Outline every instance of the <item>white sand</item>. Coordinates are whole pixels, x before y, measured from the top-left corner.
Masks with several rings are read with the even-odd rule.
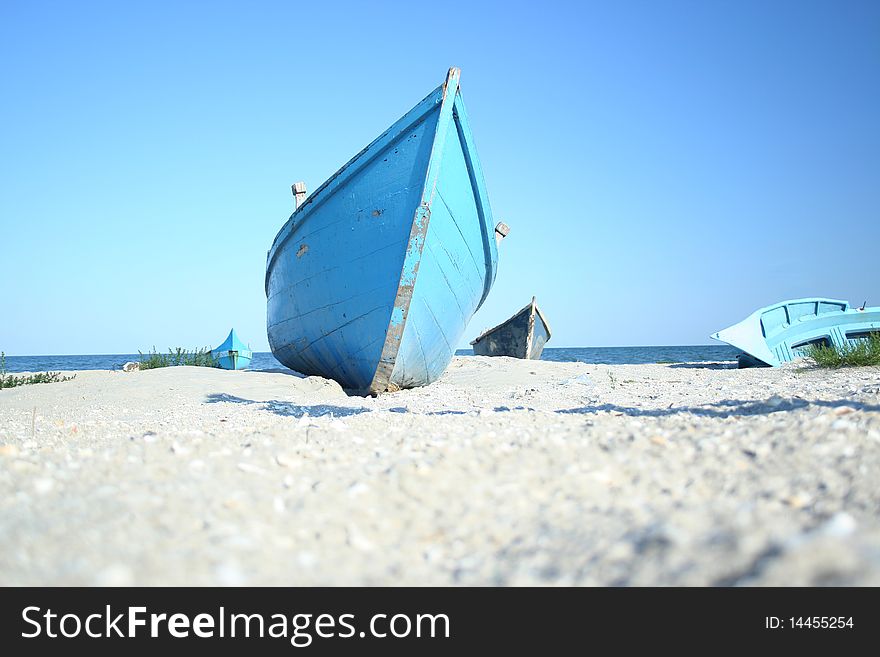
[[[426,388],[370,398],[347,397],[335,382],[283,373],[235,372],[186,367],[140,372],[79,372],[74,381],[0,390],[0,585],[381,584],[595,585],[829,584],[880,585],[880,368],[823,371],[794,368],[750,370],[670,365],[603,366],[457,357],[442,381]]]

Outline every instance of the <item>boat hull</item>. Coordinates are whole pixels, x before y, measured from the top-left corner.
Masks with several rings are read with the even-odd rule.
[[[249,367],[252,357],[249,352],[244,352],[230,351],[224,353],[216,354],[218,364],[221,368],[229,370],[241,370]]]
[[[526,359],[540,359],[543,348],[551,335],[549,326],[537,306],[534,297],[531,303],[503,323],[485,332],[471,343],[475,355],[488,356],[505,356]]]
[[[449,363],[471,317],[487,296],[495,277],[497,257],[491,213],[458,84],[456,68],[442,85],[342,168],[303,203],[281,230],[268,254],[266,279],[268,340],[274,356],[288,368],[334,379],[350,391],[374,393],[429,384],[440,376]]]
[[[758,310],[741,322],[712,335],[713,339],[729,343],[745,352],[738,359],[740,367],[767,366],[777,366],[803,356],[807,347],[813,344],[842,347],[852,343],[871,332],[880,331],[880,307],[855,309],[846,301],[822,298],[806,298],[781,302]]]

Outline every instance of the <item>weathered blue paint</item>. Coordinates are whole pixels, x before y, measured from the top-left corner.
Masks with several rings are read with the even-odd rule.
[[[810,344],[822,344],[842,346],[864,336],[867,332],[880,331],[880,307],[852,308],[847,301],[821,298],[806,298],[781,302],[758,310],[742,321],[710,336],[714,339],[725,342],[744,351],[745,355],[739,358],[740,366],[778,366],[803,355],[803,349]]]
[[[531,302],[503,323],[485,331],[471,342],[475,355],[490,356],[505,356],[526,359],[540,359],[544,346],[551,336],[551,331],[548,323],[539,309],[534,296]]]
[[[233,328],[225,341],[211,352],[218,360],[219,365],[225,369],[244,369],[248,367],[252,358],[252,353],[248,346],[243,343],[238,337]]]
[[[284,364],[298,371],[334,378],[347,388],[363,392],[377,392],[429,384],[445,370],[470,318],[486,298],[496,275],[497,255],[491,211],[458,85],[459,71],[453,68],[440,86],[329,179],[297,209],[276,237],[266,261],[267,329],[272,353]]]

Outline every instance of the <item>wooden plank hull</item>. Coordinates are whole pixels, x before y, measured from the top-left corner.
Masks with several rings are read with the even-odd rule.
[[[444,83],[335,174],[297,209],[276,237],[267,259],[267,329],[271,350],[277,359],[294,370],[335,379],[346,388],[365,393],[426,385],[437,379],[446,368],[470,318],[487,296],[496,275],[497,255],[491,213],[458,84],[458,70],[453,68]]]
[[[488,356],[505,356],[526,359],[540,359],[544,346],[550,338],[550,327],[537,307],[535,297],[532,302],[503,323],[485,332],[471,342],[475,355]]]
[[[811,344],[821,344],[841,347],[863,337],[869,332],[880,331],[880,307],[855,309],[846,301],[822,298],[806,298],[781,302],[758,310],[742,321],[709,337],[727,343],[744,351],[738,359],[740,367],[763,366],[777,366],[803,356],[805,348]]]

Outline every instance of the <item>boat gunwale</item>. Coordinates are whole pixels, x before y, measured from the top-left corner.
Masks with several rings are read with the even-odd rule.
[[[267,255],[266,273],[264,283],[265,291],[268,297],[269,276],[276,258],[283,245],[304,225],[313,212],[328,200],[356,174],[382,154],[386,146],[390,146],[398,137],[422,121],[442,100],[443,84],[430,93],[341,167],[311,194],[306,199],[290,216],[283,226],[279,229]],[[371,152],[370,157],[363,157]]]
[[[463,149],[463,153],[477,208],[478,214],[482,223],[483,247],[487,271],[484,286],[483,294],[474,312],[479,310],[491,290],[497,272],[498,246],[494,238],[494,228],[492,224],[494,220],[488,198],[482,167],[478,157],[463,97],[459,88],[456,92],[453,104],[453,118]]]
[[[795,304],[808,303],[823,303],[840,304],[845,307],[841,310],[822,314],[845,313],[852,310],[850,302],[846,300],[823,297],[808,297],[795,299],[787,300],[765,306],[754,311],[743,319],[710,335],[709,338],[723,342],[727,342],[719,337],[721,333],[728,331],[734,328],[754,322],[757,327],[762,339],[766,340],[761,327],[760,318],[766,313],[779,308]]]
[[[542,321],[547,332],[547,341],[549,341],[552,335],[552,332],[549,323],[544,316],[537,304],[535,298],[535,311],[537,315]]]
[[[228,351],[245,351],[252,353],[250,346],[241,340],[233,327],[225,340],[221,344],[214,348],[210,349],[210,353],[224,353]],[[236,349],[235,346],[237,344],[241,345],[242,349]],[[228,341],[229,347],[225,347]]]
[[[469,343],[475,345],[491,333],[501,328],[528,310],[530,310],[530,314],[537,314],[541,319],[547,329],[548,336],[547,341],[549,341],[551,334],[550,328],[543,315],[537,307],[536,297],[533,297],[531,302],[510,316],[506,320],[491,328],[485,330],[476,338]]]

